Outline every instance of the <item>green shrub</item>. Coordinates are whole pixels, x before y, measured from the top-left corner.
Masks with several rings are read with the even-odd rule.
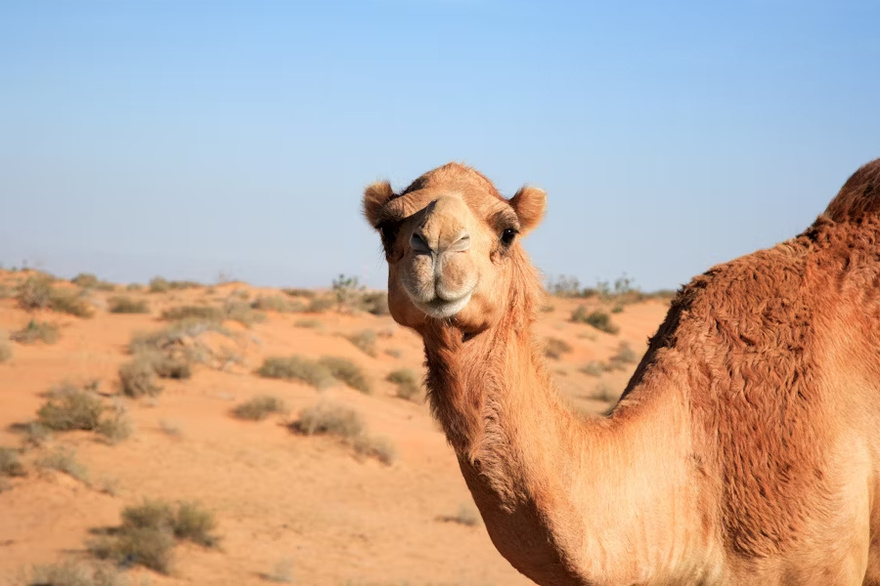
[[[377,335],[375,331],[371,330],[364,330],[344,337],[369,356],[374,357],[376,356],[376,349]]]
[[[268,378],[277,378],[301,381],[319,389],[331,386],[335,381],[331,372],[324,366],[312,360],[295,355],[288,357],[270,357],[265,359],[263,365],[256,371],[259,375]]]
[[[19,462],[18,451],[8,447],[0,447],[0,476],[13,477],[25,476],[26,472],[23,465]]]
[[[90,392],[81,390],[69,384],[66,384],[52,391],[53,396],[38,410],[38,418],[40,423],[47,428],[58,431],[83,430],[96,430],[103,411],[103,406],[100,398]]]
[[[611,334],[618,334],[619,328],[611,322],[610,315],[604,311],[598,310],[588,313],[584,306],[579,306],[573,313],[571,317],[571,321],[581,323],[586,323],[599,330]]]
[[[233,409],[233,415],[237,418],[245,420],[261,421],[271,414],[278,413],[285,413],[287,410],[285,403],[280,399],[274,396],[268,395],[263,395],[254,398],[238,406]]]
[[[415,400],[421,397],[421,387],[418,377],[414,371],[410,369],[403,368],[391,372],[386,378],[386,380],[397,385],[396,396],[408,400]]]
[[[370,394],[372,389],[370,384],[360,367],[346,358],[325,356],[319,359],[318,364],[327,368],[334,378],[344,383],[348,386],[363,393]]]
[[[58,337],[58,326],[45,322],[41,322],[31,319],[26,327],[12,333],[9,338],[13,341],[24,344],[29,344],[41,341],[47,344],[52,344],[56,342]]]
[[[146,301],[142,300],[136,300],[126,296],[115,296],[108,299],[108,310],[110,313],[129,314],[149,313],[149,307]]]

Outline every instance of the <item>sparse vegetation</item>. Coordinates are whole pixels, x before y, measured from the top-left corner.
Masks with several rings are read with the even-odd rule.
[[[13,351],[11,346],[6,339],[5,334],[0,331],[0,363],[4,363],[11,359],[13,355]]]
[[[185,305],[167,309],[162,312],[160,317],[164,320],[174,321],[190,319],[201,320],[212,322],[221,322],[224,317],[224,312],[219,307],[204,305]]]
[[[73,291],[53,291],[51,295],[51,310],[72,315],[83,318],[87,318],[93,316],[93,308],[88,302]]]
[[[604,381],[599,381],[596,385],[591,396],[594,399],[606,402],[609,402],[616,399],[619,395],[619,393],[615,393],[613,389]]]
[[[286,413],[287,409],[284,401],[273,395],[261,395],[235,407],[232,412],[236,418],[245,420],[260,421],[265,419],[268,415],[278,413]]]
[[[291,299],[275,295],[276,296],[259,296],[252,302],[251,307],[254,309],[264,311],[271,311],[280,313],[293,312],[301,312],[306,310],[308,306],[305,302],[299,300]]]
[[[286,558],[279,561],[274,567],[272,571],[263,575],[263,578],[271,582],[282,583],[294,583],[293,566],[293,562],[289,559]]]
[[[307,309],[308,312],[313,313],[320,313],[331,309],[336,303],[332,297],[324,296],[314,296],[311,300]]]
[[[377,352],[376,349],[377,335],[374,330],[367,329],[345,336],[351,343],[368,355],[375,358]]]
[[[446,522],[452,522],[471,527],[475,527],[480,525],[482,520],[479,512],[473,504],[467,503],[462,503],[455,515],[442,516],[440,519]]]
[[[639,355],[625,342],[620,342],[617,352],[609,359],[612,364],[619,365],[621,370],[624,370],[628,367],[626,365],[634,364],[639,362]]]
[[[163,388],[157,384],[157,377],[152,360],[145,355],[140,354],[130,361],[125,363],[120,367],[118,372],[120,380],[122,393],[127,396],[135,398],[146,396],[156,396]]]
[[[356,303],[364,287],[360,285],[357,277],[341,274],[332,281],[332,289],[336,298],[337,308],[338,312],[348,311],[352,311],[356,309]]]
[[[149,313],[149,307],[146,301],[142,300],[137,300],[127,296],[115,296],[108,299],[108,310],[110,313],[127,314],[134,314]]]
[[[364,435],[360,435],[354,439],[352,445],[356,453],[361,456],[374,458],[384,464],[389,465],[393,464],[397,457],[397,453],[395,448],[388,438],[382,437]]]
[[[103,409],[101,399],[92,393],[77,388],[69,383],[51,390],[52,397],[37,411],[40,424],[49,429],[59,431],[84,430],[95,430],[98,426]]]
[[[38,461],[38,465],[47,469],[52,469],[64,473],[81,482],[88,483],[89,477],[88,470],[77,459],[76,452],[70,449],[58,448],[49,453]]]
[[[359,414],[355,411],[346,407],[324,403],[319,404],[305,409],[301,412],[298,420],[292,424],[293,430],[304,435],[331,435],[347,440],[352,441],[364,432],[364,424]]]
[[[412,369],[403,368],[391,372],[386,378],[387,381],[397,385],[396,396],[408,400],[415,401],[421,397],[421,387],[416,373]]]
[[[370,394],[373,391],[371,385],[360,367],[347,358],[326,356],[319,359],[318,364],[325,367],[335,379],[341,381],[352,388],[366,394]]]
[[[323,323],[319,320],[315,319],[300,319],[296,321],[292,324],[296,327],[316,329],[319,329],[323,327]]]
[[[28,311],[43,309],[50,309],[54,311],[70,314],[79,317],[90,317],[93,313],[90,305],[73,291],[65,290],[56,290],[51,283],[51,278],[44,275],[35,276],[31,275],[17,289],[16,298],[21,308]]]
[[[236,321],[247,327],[251,327],[255,323],[265,321],[265,314],[255,311],[248,302],[235,299],[229,299],[224,303],[223,310],[224,319]]]
[[[167,280],[160,276],[157,276],[149,281],[149,293],[163,293],[168,291],[171,289],[171,285]]]
[[[383,291],[373,292],[363,293],[360,300],[360,305],[363,310],[373,315],[380,316],[389,315],[390,311],[388,303],[388,298],[387,293]]]
[[[97,557],[114,561],[139,564],[164,574],[171,573],[172,557],[175,540],[187,540],[205,547],[215,547],[220,539],[212,532],[216,526],[214,516],[196,503],[180,503],[176,509],[166,502],[145,500],[140,506],[128,506],[123,510],[121,526],[115,531],[96,540],[89,544],[90,551]]]
[[[129,438],[131,436],[133,429],[132,423],[124,403],[117,402],[105,417],[100,420],[95,430],[99,434],[103,436],[109,444],[114,445]]]
[[[120,573],[115,567],[105,564],[88,564],[71,560],[66,560],[61,562],[34,566],[26,583],[31,586],[129,586],[131,583],[125,575]]]
[[[26,471],[19,459],[18,451],[12,448],[6,447],[0,447],[0,477],[18,477],[26,475]]]
[[[564,353],[568,353],[572,351],[572,346],[562,339],[554,337],[547,337],[545,340],[544,354],[549,358],[556,360],[560,359]]]
[[[599,361],[594,360],[587,363],[580,368],[579,371],[590,376],[598,377],[602,375],[605,370],[603,363]]]
[[[316,292],[310,289],[300,288],[286,288],[281,291],[289,296],[294,297],[300,297],[308,299],[312,299],[316,296]]]
[[[270,357],[265,359],[263,365],[256,371],[259,375],[268,378],[276,378],[301,381],[314,387],[320,389],[331,386],[335,380],[332,374],[327,367],[317,362],[297,355],[286,357]]]
[[[619,328],[611,322],[610,315],[602,310],[596,310],[588,313],[587,309],[583,306],[579,306],[573,313],[571,317],[571,321],[579,323],[586,323],[599,330],[611,334],[618,334]]]
[[[31,344],[40,341],[47,344],[52,344],[56,342],[58,338],[58,326],[47,322],[41,322],[31,319],[25,327],[12,333],[9,337],[12,341],[24,344]]]

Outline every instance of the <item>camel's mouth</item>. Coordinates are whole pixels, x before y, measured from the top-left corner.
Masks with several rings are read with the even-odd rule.
[[[427,302],[421,302],[414,300],[413,301],[417,308],[424,312],[428,316],[437,319],[444,319],[452,317],[461,311],[469,302],[473,293],[473,289],[464,295],[452,300],[448,300],[437,297]]]

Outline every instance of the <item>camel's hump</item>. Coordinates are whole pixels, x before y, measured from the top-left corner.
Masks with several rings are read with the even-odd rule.
[[[844,222],[858,219],[868,214],[880,215],[880,157],[866,164],[857,170],[845,183],[824,212],[823,216],[836,222]]]

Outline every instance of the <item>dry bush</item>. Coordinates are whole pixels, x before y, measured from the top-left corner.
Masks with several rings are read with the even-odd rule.
[[[352,409],[341,406],[322,403],[302,410],[298,420],[291,425],[293,430],[304,435],[329,435],[350,441],[362,435],[365,427],[360,415]]]
[[[135,398],[143,396],[155,396],[161,392],[162,387],[158,385],[152,360],[144,355],[136,355],[134,359],[121,365],[118,372],[120,380],[122,393],[127,396]]]
[[[368,355],[372,357],[376,357],[376,347],[377,335],[375,331],[369,329],[345,336],[351,343]]]
[[[265,314],[255,311],[248,302],[235,299],[227,299],[223,307],[224,319],[236,321],[247,327],[251,327],[255,323],[263,322],[266,318]]]
[[[95,431],[104,437],[109,444],[114,445],[129,438],[133,431],[133,426],[126,407],[123,403],[117,401],[109,412],[99,423]]]
[[[402,356],[402,352],[400,349],[394,348],[388,348],[384,350],[385,354],[397,359],[401,358]]]
[[[149,307],[146,301],[142,300],[136,300],[127,296],[115,296],[108,299],[108,310],[110,313],[127,314],[136,314],[149,313]]]
[[[471,527],[479,526],[482,520],[479,512],[474,505],[467,503],[462,503],[455,515],[442,516],[440,519],[446,522],[452,522]]]
[[[262,575],[263,578],[271,582],[282,583],[294,583],[293,564],[290,559],[285,558],[276,563],[272,571]]]
[[[52,287],[51,278],[44,275],[30,276],[17,287],[16,298],[21,308],[30,311],[41,309],[51,309],[58,312],[67,313],[79,317],[90,317],[93,312],[91,306],[74,291],[58,290]]]
[[[559,338],[551,337],[547,337],[545,340],[545,345],[544,354],[549,358],[557,360],[561,358],[563,354],[571,352],[573,348],[566,341]]]
[[[386,380],[397,385],[396,396],[408,400],[414,401],[421,398],[421,386],[417,374],[411,369],[404,368],[390,372],[386,378]]]
[[[314,387],[320,389],[330,386],[336,381],[328,368],[315,361],[300,356],[295,355],[287,357],[269,357],[265,359],[262,365],[256,372],[261,376],[267,378],[276,378],[301,381]]]
[[[74,284],[83,288],[95,288],[99,284],[99,280],[96,275],[89,273],[80,273],[69,281]]]
[[[41,341],[47,344],[52,344],[56,342],[58,338],[58,326],[45,322],[41,322],[31,319],[25,327],[12,333],[9,337],[12,341],[24,344],[29,344]]]
[[[296,327],[307,328],[318,329],[323,327],[323,323],[319,320],[315,319],[300,319],[296,321],[292,324]]]
[[[386,292],[382,291],[376,292],[363,293],[359,302],[360,308],[367,312],[377,316],[389,315],[390,311],[388,303],[388,296]]]
[[[634,364],[639,362],[639,355],[625,342],[621,342],[616,353],[610,358],[611,361],[622,364]]]
[[[229,331],[223,328],[218,321],[195,318],[188,318],[176,322],[161,330],[144,333],[137,333],[129,343],[128,350],[131,354],[156,351],[167,353],[176,347],[185,345],[192,339],[203,333],[211,331],[216,332],[229,336]]]
[[[63,448],[58,448],[40,459],[37,463],[41,468],[52,469],[67,474],[75,479],[88,484],[89,478],[88,470],[77,460],[75,451]]]
[[[286,288],[281,291],[289,296],[294,297],[300,297],[308,299],[312,299],[316,296],[316,292],[310,289],[300,288]]]
[[[204,547],[216,547],[219,542],[219,537],[212,533],[216,527],[216,521],[213,514],[194,502],[185,502],[180,504],[173,519],[172,528],[174,535],[177,539],[190,541]]]
[[[232,412],[236,418],[246,420],[261,421],[271,414],[278,413],[287,413],[287,408],[283,400],[271,395],[263,395],[254,398],[234,408]]]
[[[93,316],[93,308],[88,302],[73,291],[52,291],[51,308],[54,311],[65,313],[79,317],[86,318]]]
[[[167,280],[160,276],[157,276],[149,281],[149,293],[163,293],[168,291],[171,289],[171,285]]]
[[[114,567],[106,564],[87,564],[70,560],[66,560],[58,563],[39,565],[33,567],[27,579],[27,583],[31,586],[131,586],[131,581]]]
[[[41,447],[52,438],[51,430],[40,423],[36,421],[31,421],[24,426],[24,444],[29,447]]]
[[[221,322],[224,318],[224,311],[217,307],[204,305],[185,305],[171,308],[162,311],[160,318],[164,320],[173,321],[192,319],[202,320],[212,322]]]
[[[594,388],[591,398],[602,401],[607,402],[613,401],[619,397],[620,393],[616,393],[605,381],[599,381]]]
[[[275,295],[276,296],[259,296],[252,302],[251,307],[254,309],[264,311],[271,311],[280,313],[293,312],[301,312],[306,310],[307,306],[304,302]]]
[[[172,566],[172,558],[173,548],[175,544],[173,534],[170,530],[164,529],[129,527],[122,527],[116,534],[103,536],[91,542],[87,545],[90,552],[100,559],[110,560],[118,564],[134,564],[141,565],[162,574],[170,574]]]
[[[169,288],[173,290],[182,290],[194,288],[199,288],[203,286],[201,283],[195,281],[187,280],[173,280],[169,282]]]
[[[610,315],[602,310],[598,310],[588,313],[584,306],[579,306],[572,314],[571,321],[579,323],[586,323],[599,330],[611,334],[618,334],[619,328],[611,322]]]
[[[319,359],[318,364],[327,368],[334,378],[344,383],[348,386],[365,394],[369,394],[373,391],[371,385],[360,367],[347,358],[326,356]]]
[[[384,464],[389,465],[393,464],[397,457],[397,453],[395,448],[388,438],[372,436],[362,435],[354,439],[352,444],[354,449],[357,454],[365,457],[372,457]]]
[[[65,384],[52,390],[52,397],[39,409],[38,414],[39,423],[49,429],[59,431],[82,430],[95,430],[98,426],[103,410],[101,399],[93,393],[79,389],[69,384]]]
[[[19,460],[19,454],[17,450],[7,447],[0,447],[0,477],[16,477],[25,476],[26,472],[24,467]]]
[[[333,308],[336,304],[336,300],[334,298],[324,295],[326,296],[317,296],[312,298],[307,308],[307,312],[314,313],[319,313],[327,311]]]
[[[128,283],[130,284],[126,285],[125,289],[129,291],[141,291],[145,288],[142,284],[138,283]]]
[[[580,372],[587,375],[597,377],[601,376],[604,371],[606,370],[605,366],[602,362],[593,360],[587,363],[580,368],[579,369]]]

